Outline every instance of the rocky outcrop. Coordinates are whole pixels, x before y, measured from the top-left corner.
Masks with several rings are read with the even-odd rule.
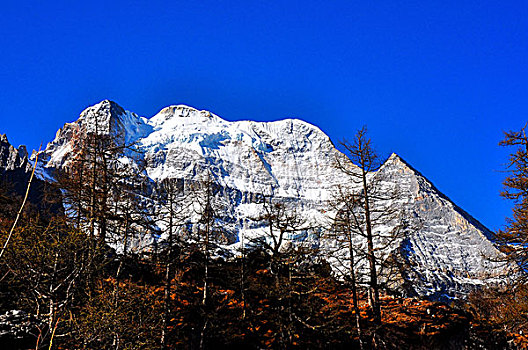
[[[24,172],[29,171],[31,167],[28,161],[28,154],[25,146],[21,146],[17,149],[10,144],[5,134],[0,134],[0,174],[3,174],[8,171],[20,170]]]
[[[25,146],[21,146],[17,149],[10,144],[5,134],[0,134],[0,185],[5,203],[0,203],[0,215],[4,214],[4,217],[13,215],[12,210],[20,204],[20,200],[24,195],[26,191],[33,167],[28,157],[28,153]],[[35,208],[44,209],[42,213],[62,213],[62,208],[59,191],[53,188],[50,183],[38,178],[34,178],[30,188],[28,199],[29,205]]]
[[[27,185],[32,167],[28,160],[28,155],[25,146],[21,146],[17,149],[10,144],[5,134],[0,135],[0,180],[3,190],[9,194],[19,195],[17,196],[23,195]],[[36,192],[32,191],[31,195],[35,198]]]

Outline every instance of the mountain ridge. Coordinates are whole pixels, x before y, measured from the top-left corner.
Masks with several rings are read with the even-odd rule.
[[[436,187],[432,181],[427,180],[431,185],[436,193],[443,198],[448,201],[452,203],[461,214],[469,221],[473,223],[478,225],[480,230],[485,234],[486,238],[493,242],[494,238],[493,232],[489,229],[477,219],[470,214],[451,200],[448,196]],[[392,153],[388,160],[393,156],[398,159],[398,161],[415,173],[418,176],[427,179],[420,171],[415,168],[401,156],[395,153]]]
[[[67,166],[72,151],[70,142],[75,132],[95,131],[110,134],[121,142],[134,144],[145,166],[143,176],[154,184],[168,178],[186,181],[211,176],[224,190],[224,196],[229,205],[228,215],[232,217],[229,223],[232,230],[231,247],[236,248],[240,243],[240,234],[253,238],[263,234],[265,228],[251,221],[261,212],[254,200],[260,195],[272,196],[277,200],[296,207],[301,216],[314,222],[324,222],[333,214],[327,211],[328,201],[332,199],[334,187],[348,180],[337,172],[333,165],[337,157],[345,161],[353,172],[356,168],[334,145],[328,136],[317,127],[301,120],[287,119],[271,122],[227,121],[210,112],[183,105],[174,105],[163,108],[154,116],[146,118],[126,110],[110,100],[105,100],[84,110],[78,120],[65,125],[43,152],[38,173],[41,178],[53,179],[53,171]],[[505,265],[494,261],[502,257],[491,241],[492,233],[482,224],[454,203],[400,156],[393,153],[374,176],[382,177],[389,187],[397,187],[403,196],[391,205],[407,211],[420,229],[407,234],[406,240],[401,240],[390,250],[400,252],[409,265],[414,279],[418,282],[416,288],[405,293],[443,298],[462,297],[473,288],[491,281],[500,282],[499,276],[505,272]],[[104,126],[97,129],[86,121],[98,119]],[[132,163],[136,160],[129,154],[127,162]]]

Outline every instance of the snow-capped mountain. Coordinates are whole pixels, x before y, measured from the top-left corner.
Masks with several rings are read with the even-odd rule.
[[[250,223],[259,210],[254,198],[262,195],[273,196],[276,200],[294,204],[299,214],[313,222],[325,222],[332,214],[328,209],[328,200],[332,199],[336,185],[348,181],[334,166],[336,158],[345,159],[326,134],[316,127],[301,120],[289,119],[273,122],[227,121],[207,111],[201,111],[182,105],[166,107],[149,119],[125,110],[113,102],[106,100],[83,111],[77,121],[65,125],[42,153],[38,174],[42,179],[53,179],[54,169],[67,167],[72,158],[72,140],[76,133],[90,131],[111,135],[122,143],[133,144],[139,152],[128,155],[126,163],[131,164],[140,160],[145,164],[144,176],[153,183],[169,178],[182,179],[186,181],[208,176],[225,189],[224,193],[229,203],[229,215],[235,218],[232,223],[234,230],[233,247],[239,244],[242,235],[257,236],[266,228]],[[457,296],[490,279],[497,279],[504,271],[504,264],[494,261],[502,255],[490,242],[491,234],[486,228],[440,193],[427,179],[396,155],[392,155],[375,176],[381,177],[390,186],[397,187],[402,196],[393,205],[405,210],[418,228],[397,242],[391,249],[400,252],[410,267],[406,273],[413,281],[413,288],[406,293],[431,296],[436,298]],[[351,172],[356,167],[348,162]]]
[[[100,132],[114,135],[128,144],[135,143],[147,162],[146,172],[154,182],[167,178],[186,178],[198,176],[206,172],[211,173],[221,185],[238,190],[244,195],[262,193],[308,201],[320,201],[328,198],[328,192],[336,182],[335,172],[331,165],[340,154],[334,147],[328,136],[316,127],[300,120],[289,119],[267,123],[248,121],[229,122],[207,111],[200,111],[184,105],[166,107],[149,120],[124,110],[112,101],[104,101],[94,106],[87,108],[76,122],[67,124],[57,132],[55,140],[48,144],[43,156],[45,168],[55,168],[66,166],[71,155],[71,139],[76,130],[84,129],[94,132],[97,123]]]

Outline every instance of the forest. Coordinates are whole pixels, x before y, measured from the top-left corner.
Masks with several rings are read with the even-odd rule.
[[[282,202],[266,195],[256,196],[255,201],[262,209],[255,221],[266,229],[261,237],[241,237],[238,251],[226,251],[225,245],[233,242],[233,233],[229,231],[230,218],[222,197],[222,189],[211,176],[188,182],[166,179],[150,190],[160,205],[154,207],[149,199],[139,194],[146,185],[138,170],[124,165],[117,160],[131,146],[117,144],[114,138],[96,133],[80,133],[73,138],[74,157],[68,167],[56,174],[56,183],[39,183],[32,172],[26,173],[23,186],[7,177],[0,178],[0,341],[2,348],[19,349],[204,349],[232,348],[323,349],[505,349],[528,348],[528,291],[525,271],[528,260],[528,140],[524,130],[507,132],[500,145],[512,150],[502,195],[514,203],[513,214],[504,229],[496,233],[495,242],[510,263],[518,267],[518,274],[510,282],[474,290],[467,298],[444,303],[407,295],[405,285],[414,281],[406,279],[406,267],[400,256],[384,254],[391,243],[414,229],[405,216],[377,204],[397,199],[399,194],[369,179],[368,175],[382,164],[364,127],[350,141],[341,143],[347,156],[361,171],[351,171],[343,161],[336,160],[336,171],[342,171],[360,191],[340,185],[328,207],[338,213],[332,222],[313,227],[296,212],[295,204]],[[312,240],[295,240],[291,238],[308,233],[320,240],[330,240],[334,250],[321,255],[321,247]],[[394,229],[380,237],[375,228],[389,222]],[[343,267],[336,272],[326,256],[332,256]]]

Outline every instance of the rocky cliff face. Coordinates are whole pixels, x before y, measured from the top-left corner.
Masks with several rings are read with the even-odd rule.
[[[0,183],[5,196],[22,196],[24,193],[29,179],[29,175],[32,168],[28,161],[28,155],[25,146],[20,146],[18,149],[12,146],[9,142],[5,134],[0,136]]]
[[[223,188],[222,195],[228,204],[232,237],[229,241],[231,249],[240,244],[240,236],[253,237],[261,235],[266,228],[252,221],[262,210],[255,199],[264,195],[295,206],[299,215],[313,223],[327,222],[331,213],[326,211],[336,185],[349,181],[338,173],[333,165],[336,159],[344,157],[320,129],[303,121],[289,119],[267,123],[248,121],[229,122],[207,111],[200,111],[184,105],[166,107],[149,119],[125,110],[113,102],[106,100],[83,111],[77,121],[65,125],[44,151],[39,166],[39,177],[52,180],[54,169],[67,167],[72,156],[72,140],[75,134],[89,131],[110,135],[124,144],[133,144],[138,152],[126,154],[122,163],[139,168],[138,163],[144,164],[143,175],[153,184],[167,178],[179,179],[185,183],[208,176]],[[398,200],[386,204],[405,211],[415,228],[387,249],[391,252],[397,252],[405,259],[407,279],[413,279],[413,287],[407,290],[407,294],[427,295],[436,298],[460,296],[475,286],[491,280],[497,281],[504,268],[502,264],[492,261],[501,255],[490,241],[491,233],[476,220],[455,205],[435,188],[427,179],[394,154],[374,176],[382,178],[388,188],[398,188],[400,195]],[[392,227],[388,224],[376,229],[390,231]],[[347,163],[352,171],[356,169],[353,164]]]
[[[10,144],[5,134],[0,134],[0,193],[2,200],[0,200],[0,215],[9,218],[13,218],[14,212],[20,204],[22,198],[25,194],[32,170],[32,164],[29,162],[26,147],[22,145],[18,149]],[[29,205],[35,208],[44,209],[49,213],[59,213],[63,210],[60,201],[60,195],[57,190],[50,188],[49,183],[34,177],[28,197]]]
[[[434,299],[442,299],[462,296],[476,286],[488,283],[499,283],[509,272],[514,273],[512,267],[500,261],[503,257],[492,243],[492,233],[474,218],[453,203],[420,173],[396,155],[392,155],[379,171],[378,175],[393,186],[397,186],[401,198],[394,204],[402,208],[410,219],[413,230],[409,230],[399,243],[399,248],[410,269],[406,271],[407,278],[413,282],[408,294],[426,295]]]
[[[17,169],[21,169],[23,171],[29,171],[30,167],[31,167],[28,163],[28,154],[25,146],[21,146],[17,149],[10,144],[5,134],[0,134],[0,173],[4,173],[8,171],[13,171]]]

